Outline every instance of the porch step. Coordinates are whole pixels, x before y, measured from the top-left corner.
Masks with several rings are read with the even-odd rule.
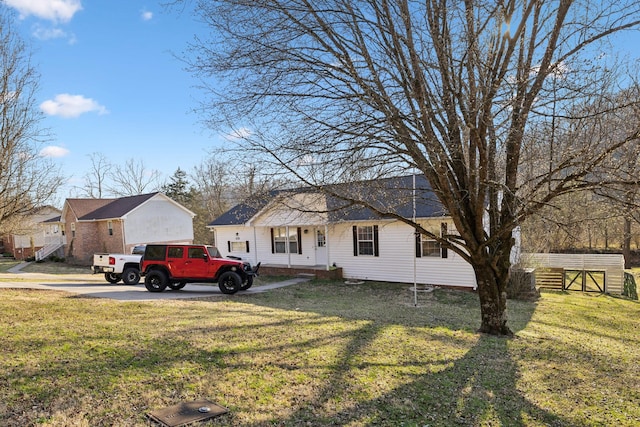
[[[303,272],[299,273],[295,276],[302,278],[310,278],[312,279],[316,277],[316,274],[314,273],[308,273]]]

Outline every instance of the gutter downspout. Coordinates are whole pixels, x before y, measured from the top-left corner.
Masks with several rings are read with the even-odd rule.
[[[122,235],[122,241],[123,253],[127,254],[126,247],[125,228],[125,224],[124,220],[120,219],[117,221],[119,221],[121,225]]]

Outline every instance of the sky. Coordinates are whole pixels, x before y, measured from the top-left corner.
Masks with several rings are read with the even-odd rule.
[[[206,158],[211,150],[224,146],[232,136],[215,135],[200,122],[201,117],[193,112],[205,95],[195,87],[198,83],[176,56],[184,52],[194,35],[207,31],[188,10],[163,7],[164,0],[0,0],[16,11],[16,28],[31,47],[34,64],[41,75],[37,104],[45,116],[41,126],[51,130],[53,138],[42,147],[42,154],[51,157],[69,179],[59,196],[63,198],[78,196],[74,186],[81,186],[90,167],[90,154],[103,153],[112,164],[123,164],[131,159],[141,160],[146,168],[161,171],[165,180],[179,168],[189,173]],[[637,32],[618,37],[614,50],[636,58],[640,57],[640,37]]]
[[[162,5],[163,0],[4,0],[5,4],[16,10],[16,28],[30,47],[34,64],[41,76],[37,104],[46,117],[40,125],[50,130],[54,138],[42,146],[42,154],[51,157],[69,178],[61,197],[73,196],[72,187],[81,184],[90,164],[89,155],[96,152],[105,154],[110,162],[124,164],[128,159],[142,160],[146,168],[158,170],[168,177],[179,167],[188,172],[223,142],[224,138],[214,135],[198,121],[202,118],[193,112],[203,95],[194,86],[198,83],[185,68],[185,64],[175,57],[183,52],[196,33],[203,30],[189,12],[174,8],[168,9]]]

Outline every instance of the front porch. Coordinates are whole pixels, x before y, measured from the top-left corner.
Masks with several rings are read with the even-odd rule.
[[[311,276],[320,279],[339,280],[343,279],[341,267],[331,267],[328,271],[326,265],[306,266],[299,266],[291,265],[291,266],[276,264],[261,264],[259,272],[260,275],[269,276]]]

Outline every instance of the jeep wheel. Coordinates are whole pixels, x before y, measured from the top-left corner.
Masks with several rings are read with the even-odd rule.
[[[240,290],[244,290],[243,291],[248,289],[252,286],[254,278],[254,276],[250,275],[252,276],[248,276],[247,279],[246,283],[241,286],[240,289]]]
[[[152,270],[146,275],[145,280],[145,286],[148,291],[153,292],[161,292],[165,290],[168,284],[168,280],[166,275],[164,272],[157,270]]]
[[[179,290],[185,287],[187,283],[183,282],[179,282],[177,283],[172,283],[168,285],[170,289],[175,290]]]
[[[125,268],[122,275],[122,279],[124,284],[129,285],[135,285],[139,283],[140,279],[140,273],[138,269],[134,268]]]
[[[228,271],[223,273],[220,277],[218,281],[219,288],[223,294],[233,294],[237,292],[241,288],[242,284],[242,279],[236,272]]]
[[[105,273],[105,278],[109,283],[114,284],[118,283],[120,281],[121,277],[119,274],[113,273]]]

